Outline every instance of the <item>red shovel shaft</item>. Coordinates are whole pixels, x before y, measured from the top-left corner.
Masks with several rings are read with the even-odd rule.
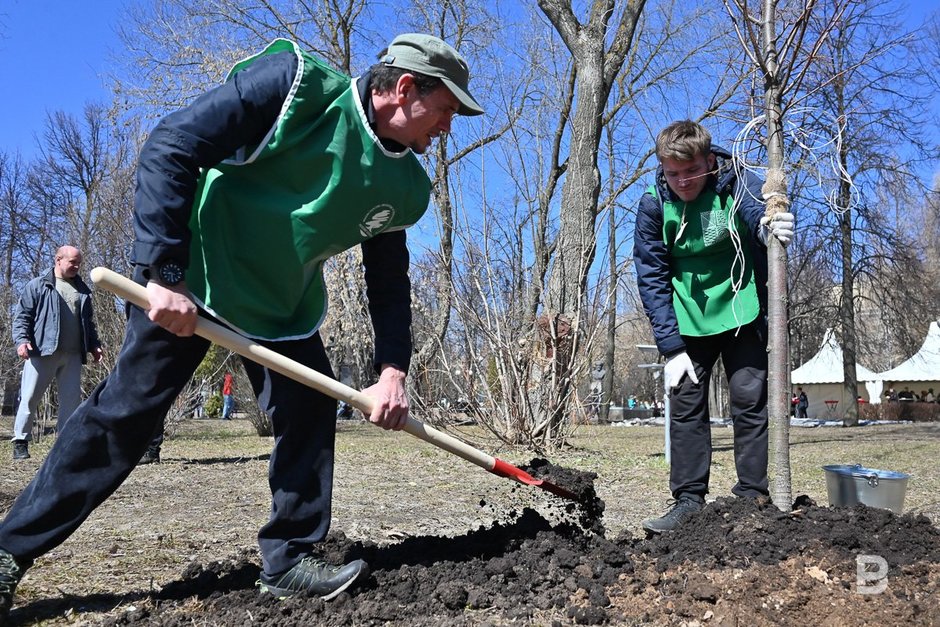
[[[373,403],[372,398],[329,377],[252,341],[229,329],[200,316],[194,333],[268,368],[315,389],[333,398],[347,403],[367,415],[371,414]],[[499,476],[513,479],[525,484],[542,488],[562,497],[576,500],[576,496],[571,492],[542,480],[537,480],[517,467],[495,458],[455,438],[437,430],[409,416],[403,430],[410,434],[481,467]],[[149,301],[144,287],[106,268],[98,267],[90,272],[93,282],[122,298],[144,309],[149,309]]]

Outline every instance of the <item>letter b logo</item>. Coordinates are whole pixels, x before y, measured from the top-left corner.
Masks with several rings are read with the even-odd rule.
[[[888,582],[888,565],[886,561],[883,557],[875,555],[858,555],[856,559],[857,567],[856,592],[859,594],[880,594],[887,588]]]

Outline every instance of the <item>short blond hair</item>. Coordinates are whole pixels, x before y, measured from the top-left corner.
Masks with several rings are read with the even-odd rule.
[[[681,161],[691,161],[700,155],[707,156],[711,151],[711,134],[699,124],[690,120],[683,120],[671,123],[660,132],[656,139],[656,155],[659,160],[670,159]]]

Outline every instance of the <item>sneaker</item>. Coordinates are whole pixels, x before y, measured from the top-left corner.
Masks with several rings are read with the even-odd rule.
[[[148,448],[138,463],[138,465],[150,464],[155,463],[160,463],[160,450],[158,449]]]
[[[13,460],[29,459],[31,457],[28,448],[28,442],[25,440],[13,440]]]
[[[676,500],[672,502],[672,509],[660,518],[648,519],[642,522],[642,527],[649,533],[657,534],[673,530],[697,513],[703,508],[704,502],[702,498],[692,495],[684,494],[679,496]]]
[[[352,585],[358,579],[367,577],[369,570],[367,564],[362,560],[356,560],[342,566],[335,566],[308,556],[284,574],[276,578],[272,578],[262,573],[258,585],[262,593],[269,593],[279,598],[284,598],[301,593],[309,592],[318,595],[325,600],[330,600]]]
[[[11,554],[0,548],[0,625],[4,624],[6,619],[13,604],[14,593],[18,584],[22,578],[27,566],[21,566]]]

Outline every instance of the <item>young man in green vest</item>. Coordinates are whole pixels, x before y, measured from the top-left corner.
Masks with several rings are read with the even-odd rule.
[[[260,53],[236,65],[226,82],[160,122],[142,149],[138,166],[133,258],[151,305],[149,312],[131,307],[124,346],[112,373],[70,419],[33,481],[15,502],[0,527],[0,624],[11,606],[14,588],[31,562],[65,540],[126,478],[143,454],[157,426],[206,353],[209,342],[193,334],[198,314],[208,316],[307,366],[333,376],[318,330],[327,311],[322,269],[328,257],[361,244],[369,307],[375,333],[375,366],[379,382],[365,391],[375,399],[370,421],[386,429],[402,429],[408,414],[405,379],[411,356],[409,262],[404,230],[425,214],[431,183],[418,158],[441,133],[449,133],[454,114],[479,115],[483,111],[469,92],[467,62],[449,44],[429,35],[409,34],[396,37],[369,72],[357,78],[347,77],[288,41],[277,40]],[[270,518],[258,534],[262,557],[261,591],[280,597],[310,592],[329,600],[368,574],[363,561],[334,565],[316,558],[316,547],[330,526],[336,401],[247,360],[244,364],[259,402],[271,418],[275,441],[268,468],[272,500]]]
[[[738,172],[729,152],[712,146],[709,131],[692,121],[670,123],[656,138],[656,153],[660,163],[654,183],[641,198],[636,222],[634,251],[638,288],[660,353],[665,357],[664,378],[670,394],[670,488],[675,502],[664,516],[643,521],[643,528],[652,534],[672,530],[703,507],[708,490],[711,449],[708,397],[710,375],[720,356],[728,377],[738,482],[731,491],[738,496],[757,498],[768,497],[767,459],[766,242],[771,233],[786,245],[793,236],[793,214],[777,214],[773,220],[765,218],[760,181],[749,171]]]

